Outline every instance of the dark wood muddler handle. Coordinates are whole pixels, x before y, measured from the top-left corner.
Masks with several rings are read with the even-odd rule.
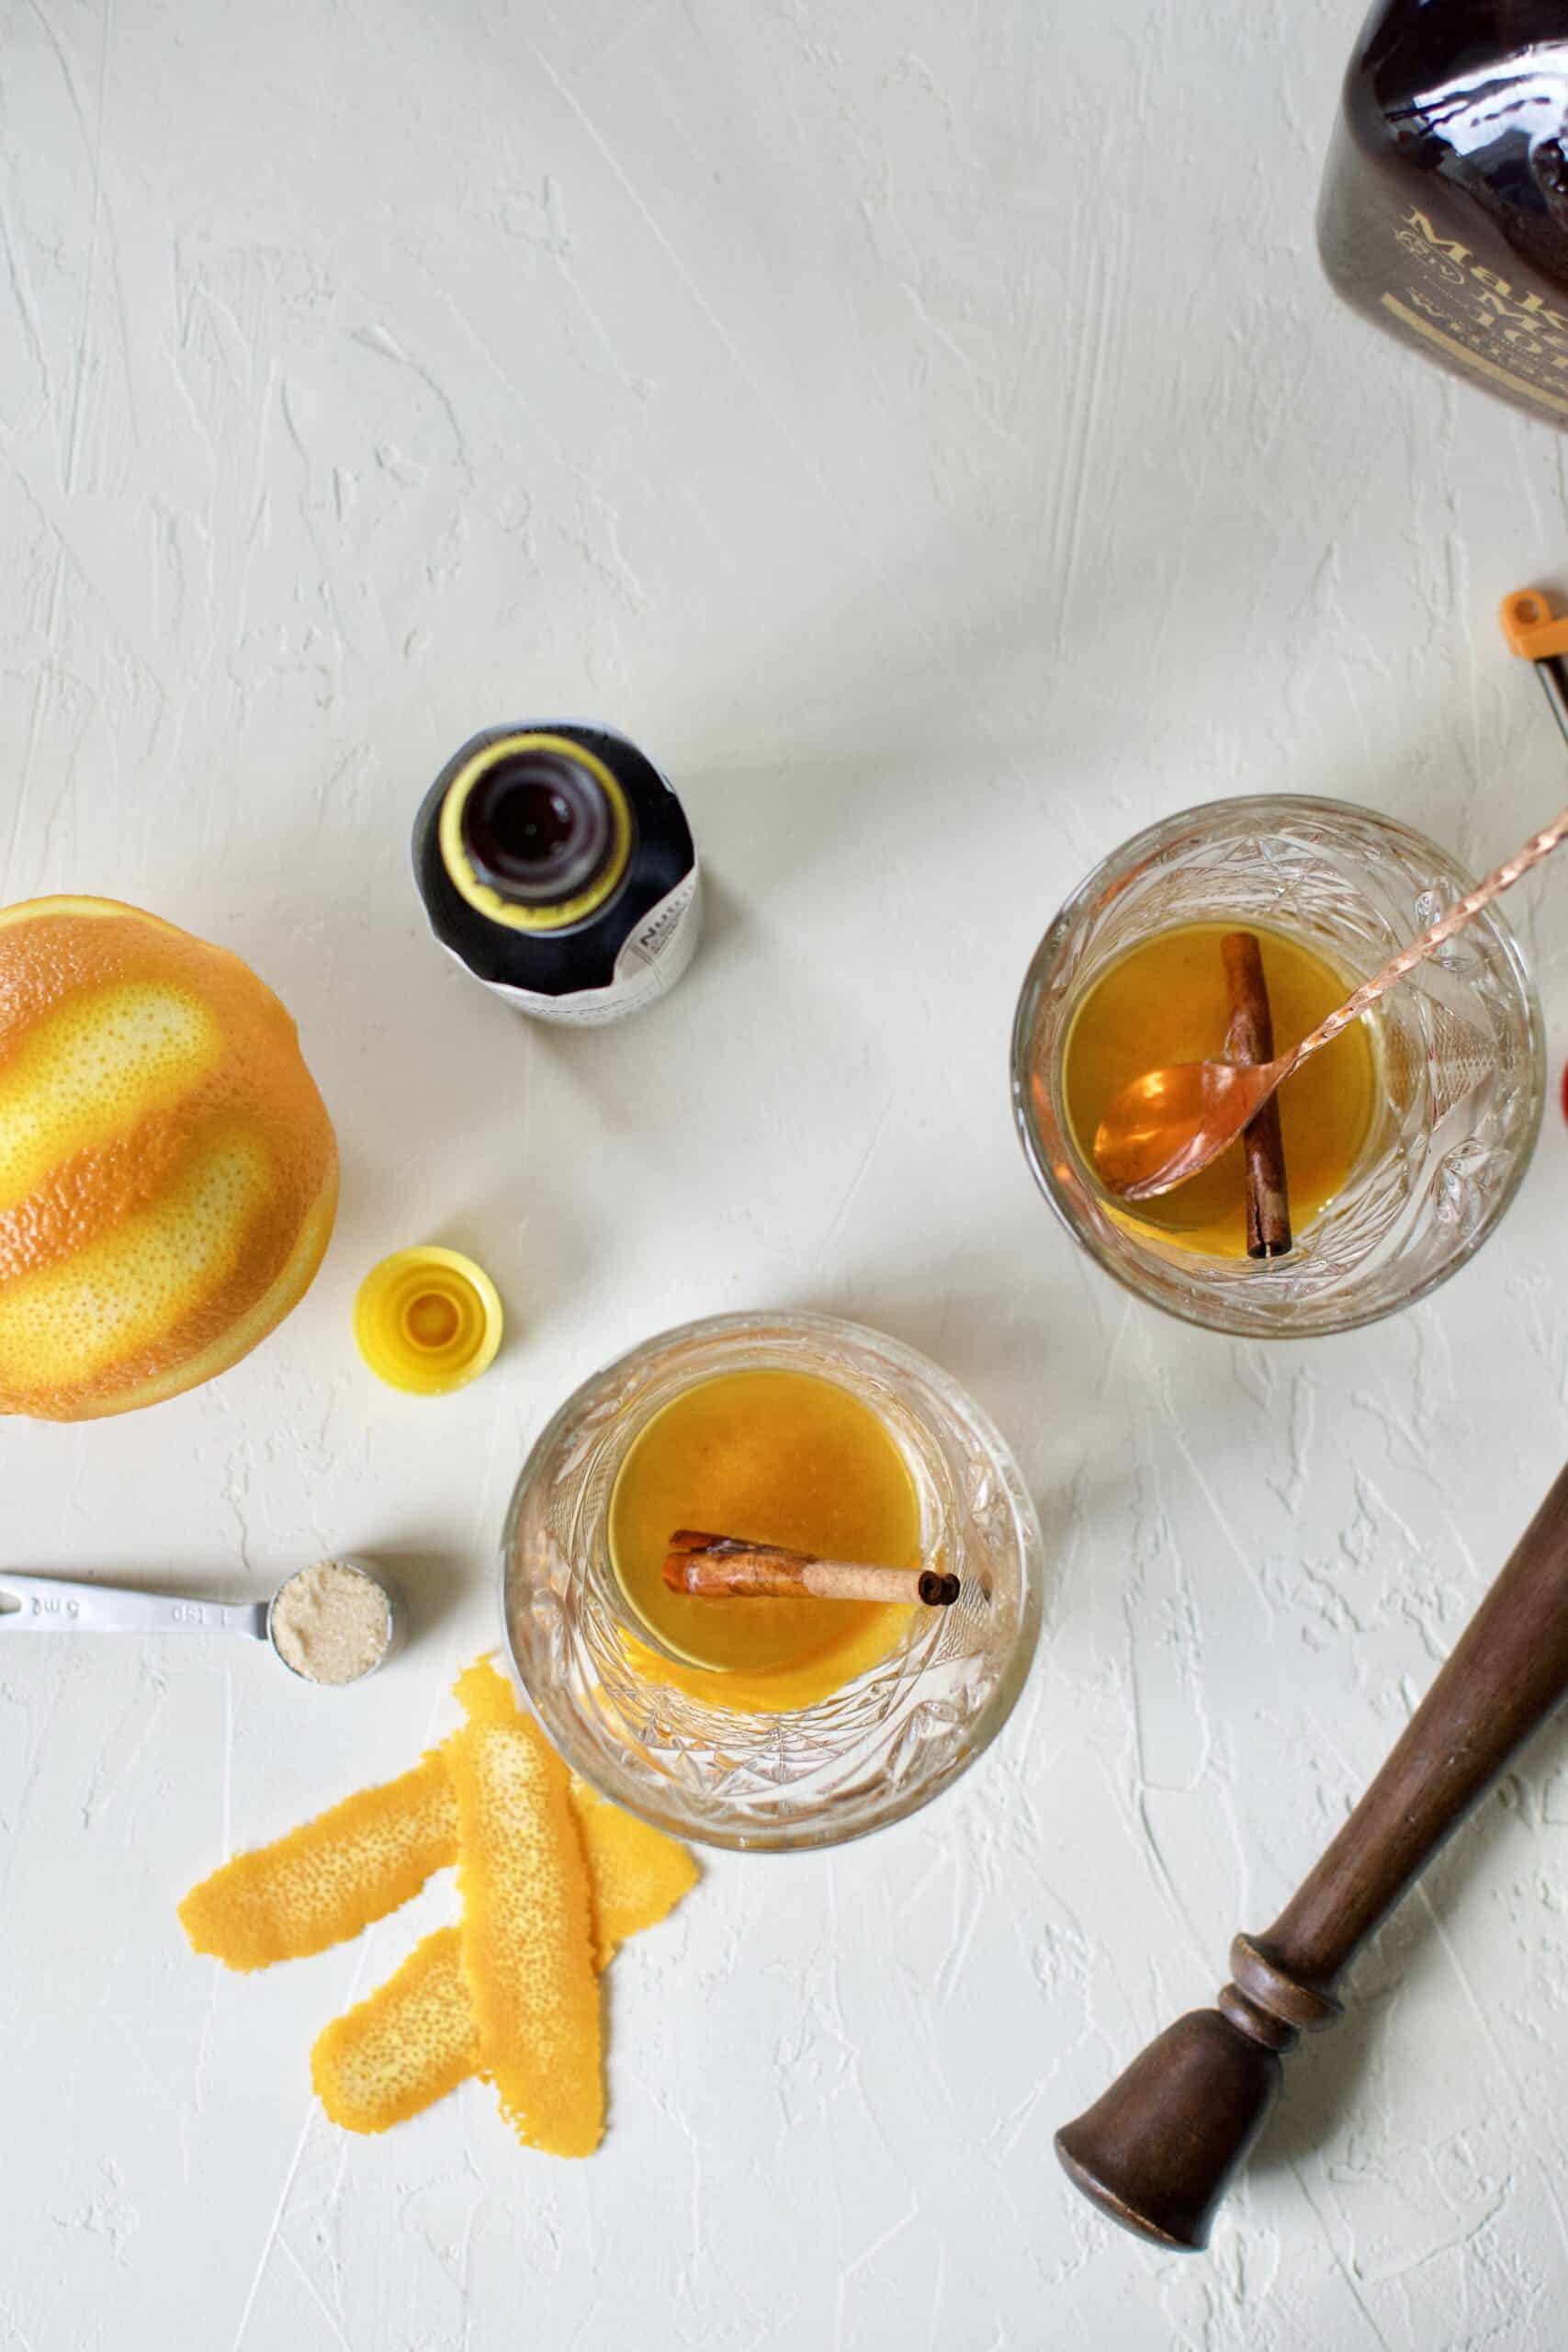
[[[1164,2246],[1194,2250],[1206,2245],[1213,2210],[1264,2121],[1278,2087],[1281,2058],[1302,2033],[1333,2025],[1341,2011],[1335,1987],[1356,1952],[1568,1688],[1568,1469],[1563,1470],[1371,1785],[1275,1923],[1260,1936],[1237,1935],[1230,1950],[1232,1977],[1211,2007],[1184,2015],[1143,2052],[1094,2106],[1056,2133],[1057,2154],[1073,2182],[1114,2220]]]

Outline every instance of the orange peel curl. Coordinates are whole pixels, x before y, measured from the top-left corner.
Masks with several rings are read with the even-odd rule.
[[[283,1960],[312,1955],[355,1935],[412,1897],[434,1871],[455,1859],[458,1814],[444,1753],[434,1749],[409,1772],[351,1796],[276,1841],[235,1856],[190,1891],[179,1906],[179,1917],[193,1948],[237,1971],[250,1972]]]
[[[382,1986],[325,2028],[311,2051],[312,2082],[330,2120],[355,2132],[377,2133],[432,2105],[473,2072],[495,2081],[504,2111],[525,2143],[560,2154],[588,2154],[603,2132],[602,2054],[595,1976],[626,1938],[663,1919],[698,1878],[696,1860],[680,1843],[619,1809],[567,1772],[492,1664],[481,1658],[455,1685],[467,1725],[410,1772],[353,1796],[279,1840],[235,1857],[189,1893],[179,1914],[193,1947],[244,1972],[321,1951],[351,1936],[406,1901],[435,1869],[458,1860],[465,1924],[428,1935]]]

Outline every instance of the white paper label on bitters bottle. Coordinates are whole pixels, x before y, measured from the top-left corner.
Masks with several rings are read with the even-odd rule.
[[[491,981],[482,983],[531,1016],[562,1024],[604,1025],[648,1006],[668,992],[686,971],[700,937],[702,911],[700,869],[695,860],[690,872],[646,914],[618,952],[612,979],[606,987],[556,996]]]

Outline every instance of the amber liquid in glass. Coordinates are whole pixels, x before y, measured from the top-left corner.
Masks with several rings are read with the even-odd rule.
[[[678,1528],[693,1528],[851,1560],[897,1566],[920,1565],[920,1500],[904,1453],[877,1413],[849,1390],[814,1374],[760,1370],[723,1374],[693,1386],[662,1408],[635,1439],[615,1481],[607,1516],[612,1565],[632,1616],[686,1667],[647,1653],[649,1673],[719,1705],[776,1712],[814,1704],[887,1654],[908,1630],[908,1608],[869,1603],[746,1598],[698,1599],[670,1591],[660,1571],[671,1536]]]
[[[1062,1083],[1066,1115],[1078,1150],[1090,1168],[1095,1130],[1119,1091],[1152,1068],[1223,1057],[1231,1013],[1220,943],[1235,924],[1198,923],[1156,933],[1119,959],[1091,986],[1074,1019],[1065,1050]],[[1286,1082],[1278,1095],[1293,1230],[1298,1237],[1345,1187],[1371,1132],[1378,1093],[1374,1051],[1363,1022],[1353,1024]],[[1246,1179],[1240,1141],[1190,1182],[1120,1214],[1129,1225],[1182,1248],[1221,1258],[1246,1256]],[[1288,1049],[1347,998],[1356,982],[1295,937],[1252,925],[1258,938],[1269,997],[1276,1053]]]

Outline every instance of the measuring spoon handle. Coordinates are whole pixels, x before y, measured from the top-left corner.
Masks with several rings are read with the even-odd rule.
[[[53,1577],[13,1574],[0,1569],[0,1639],[15,1633],[77,1630],[145,1633],[231,1631],[266,1639],[266,1602],[232,1604],[192,1596],[164,1594]]]
[[[1472,919],[1556,849],[1568,835],[1568,808],[1457,902],[1444,915],[1362,985],[1297,1046],[1289,1062],[1292,1069],[1337,1035]]]

